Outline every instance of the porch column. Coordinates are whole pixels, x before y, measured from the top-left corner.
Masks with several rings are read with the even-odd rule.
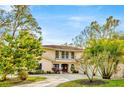
[[[69,52],[69,59],[71,59],[71,52]]]
[[[59,70],[61,70],[61,64],[59,64]],[[63,71],[60,71],[60,75],[62,72]]]
[[[71,64],[68,64],[68,72],[71,73],[72,73],[71,70]]]

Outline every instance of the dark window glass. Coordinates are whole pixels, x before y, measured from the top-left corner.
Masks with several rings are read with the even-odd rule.
[[[62,59],[66,58],[65,57],[65,53],[66,52],[62,51]]]
[[[59,51],[56,51],[56,58],[59,58]]]
[[[58,69],[59,68],[59,64],[53,64],[53,67]]]
[[[70,58],[69,57],[69,52],[66,52],[66,59]]]
[[[74,52],[71,52],[71,59],[74,59]]]

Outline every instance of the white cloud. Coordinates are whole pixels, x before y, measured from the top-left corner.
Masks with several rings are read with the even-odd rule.
[[[92,21],[96,18],[93,16],[72,16],[68,18],[70,19],[68,20],[73,21],[79,22],[88,21]]]
[[[82,19],[82,17],[78,16],[73,16],[68,19],[70,20],[77,21],[81,21]]]
[[[66,25],[70,26],[71,28],[71,26],[76,28],[77,30],[77,28],[80,29],[84,28],[86,26],[91,22],[95,20],[96,17],[94,16],[71,16],[68,18],[68,22],[67,20]]]
[[[0,9],[3,9],[7,11],[11,11],[11,9],[12,9],[10,5],[0,5]]]

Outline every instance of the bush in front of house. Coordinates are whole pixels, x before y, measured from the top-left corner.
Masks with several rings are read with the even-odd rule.
[[[55,74],[55,72],[50,71],[46,71],[47,74]]]
[[[22,80],[26,80],[28,78],[28,74],[26,70],[20,70],[18,74],[19,79]]]
[[[48,71],[40,70],[37,70],[33,71],[27,72],[32,75],[39,74],[55,74],[55,72]]]
[[[71,73],[79,73],[79,71],[75,70]]]
[[[31,71],[27,73],[34,75],[32,74],[43,74],[47,73],[43,70],[34,70],[36,71]]]

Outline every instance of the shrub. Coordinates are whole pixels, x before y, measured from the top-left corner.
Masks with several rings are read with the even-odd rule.
[[[73,73],[79,73],[79,71],[75,70],[74,69]]]
[[[45,74],[44,70],[34,70],[36,71],[28,72],[30,74]]]
[[[75,68],[74,64],[72,64],[70,70],[71,68],[72,74],[75,70]]]
[[[20,70],[18,74],[19,79],[22,80],[26,80],[28,78],[28,74],[26,70]]]
[[[50,71],[46,71],[47,74],[52,74],[52,72]]]

